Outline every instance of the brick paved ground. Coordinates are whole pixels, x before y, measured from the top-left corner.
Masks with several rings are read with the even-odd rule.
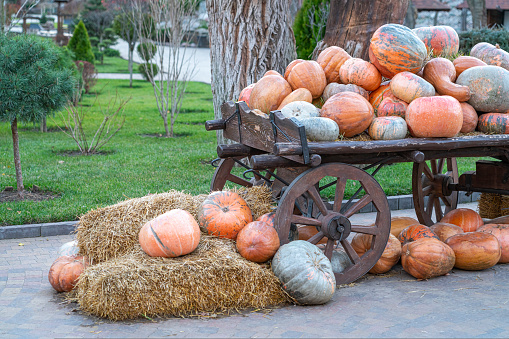
[[[338,337],[492,337],[509,338],[509,265],[498,265],[482,272],[453,271],[450,275],[425,281],[417,281],[397,267],[384,277],[366,276],[352,286],[338,289],[332,301],[322,306],[288,306],[276,309],[269,313],[251,312],[212,319],[164,319],[112,322],[80,313],[77,304],[67,304],[50,286],[47,279],[47,273],[60,245],[73,239],[72,235],[0,241],[0,338],[71,337],[275,337],[283,338]]]

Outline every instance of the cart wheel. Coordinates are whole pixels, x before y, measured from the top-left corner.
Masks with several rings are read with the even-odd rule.
[[[341,245],[349,257],[352,264],[341,273],[335,273],[337,284],[346,284],[354,281],[370,270],[378,260],[385,249],[390,231],[390,212],[388,202],[384,192],[376,180],[366,172],[350,165],[333,163],[329,163],[306,171],[297,177],[286,189],[279,203],[275,217],[275,224],[282,245],[291,241],[290,237],[297,224],[314,226],[319,230],[317,234],[307,241],[316,244],[323,238],[328,239],[325,248],[325,255],[331,260],[333,250]],[[351,232],[370,234],[374,236],[371,249],[361,256],[354,251],[348,238]],[[349,218],[370,203],[373,203],[377,211],[371,222],[373,226],[352,225]],[[343,203],[344,192],[349,180],[360,184],[365,194],[357,201],[349,205]],[[327,187],[331,187],[331,192],[334,196],[334,201],[330,203],[324,202],[320,194],[325,193],[324,186],[318,187],[320,183],[328,182]]]
[[[451,210],[456,209],[458,201],[458,192],[448,190],[448,183],[458,183],[458,172],[456,158],[443,158],[441,159],[436,159],[419,163],[414,163],[413,167],[412,182],[413,197],[416,214],[420,223],[425,225],[430,226],[440,221],[445,214]],[[424,197],[428,197],[426,202]]]
[[[222,190],[226,186],[233,183],[234,184],[245,187],[249,187],[267,184],[268,186],[273,181],[269,172],[263,174],[263,178],[256,174],[252,173],[253,177],[249,180],[240,176],[236,175],[232,173],[232,169],[234,168],[235,162],[234,158],[227,158],[221,160],[217,166],[211,182],[211,191],[215,191]],[[274,169],[270,169],[271,172],[274,173]]]

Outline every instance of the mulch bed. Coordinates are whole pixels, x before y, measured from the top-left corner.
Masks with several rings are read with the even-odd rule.
[[[22,197],[19,196],[17,190],[10,186],[5,188],[3,191],[0,191],[0,203],[6,202],[21,201],[40,201],[54,199],[59,195],[52,192],[46,191],[40,191],[38,187],[34,185],[30,190],[24,190]]]

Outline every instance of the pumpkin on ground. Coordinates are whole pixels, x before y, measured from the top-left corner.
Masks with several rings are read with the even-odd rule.
[[[390,86],[392,94],[398,98],[408,103],[410,103],[414,100],[421,97],[431,97],[435,95],[435,89],[432,84],[431,84],[424,79],[410,72],[403,72],[395,75],[391,81]]]
[[[351,260],[346,252],[342,249],[338,248],[333,250],[331,258],[331,263],[333,272],[337,274],[341,273],[350,266],[352,265],[352,264]]]
[[[460,85],[453,83],[456,79],[456,70],[453,64],[450,60],[443,58],[434,58],[425,65],[423,72],[424,79],[434,86],[438,94],[451,96],[462,102],[468,101],[470,98],[470,91],[469,87]]]
[[[464,232],[462,228],[456,225],[448,223],[440,222],[438,222],[430,227],[430,231],[431,230],[438,236],[441,241],[445,242],[448,238],[452,236],[460,233],[464,233]]]
[[[498,263],[509,263],[509,224],[487,224],[480,227],[476,232],[482,232],[491,234],[495,236],[498,240],[500,244],[501,248],[501,256]]]
[[[459,49],[459,37],[455,29],[449,26],[432,26],[428,27],[422,27],[413,29],[413,32],[423,41],[426,46],[427,52],[432,54],[434,56],[440,56],[449,57],[455,55]]]
[[[406,137],[407,133],[407,124],[405,120],[401,117],[397,116],[383,116],[374,118],[369,128],[369,133],[370,137],[374,140],[391,140],[402,139]]]
[[[492,234],[481,232],[465,232],[450,237],[446,240],[446,244],[450,246],[454,250],[456,257],[455,267],[465,270],[481,270],[489,268],[497,264],[501,256],[501,248],[498,239]]]
[[[462,228],[464,232],[473,232],[483,225],[484,223],[480,215],[475,211],[471,209],[465,208],[458,208],[448,212],[439,222],[448,223],[456,225]]]
[[[322,51],[318,56],[316,61],[323,69],[328,83],[339,83],[340,79],[339,71],[342,65],[351,57],[346,51],[339,47],[335,46],[330,46]]]
[[[481,115],[478,119],[478,130],[484,133],[495,134],[509,134],[509,115],[506,113],[486,113]]]
[[[427,279],[444,275],[451,271],[455,263],[455,253],[449,246],[437,239],[433,238],[422,238],[415,241],[404,244],[402,248],[401,259],[402,266],[405,271],[417,279]]]
[[[320,115],[320,111],[317,107],[310,103],[305,101],[293,101],[284,106],[281,110],[281,112],[285,117],[289,118],[304,119],[304,118],[317,117]]]
[[[399,73],[407,71],[413,73],[419,72],[424,65],[427,57],[427,52],[425,44],[422,41],[412,30],[402,25],[396,24],[387,24],[378,28],[373,35],[370,41],[369,52],[369,61],[374,64],[383,76],[390,79]]]
[[[73,240],[62,245],[58,251],[58,255],[59,257],[64,256],[75,256],[79,254],[79,249],[77,240]]]
[[[307,139],[311,141],[317,141],[315,142],[326,141],[334,141],[338,139],[339,135],[339,128],[336,122],[331,119],[323,117],[309,117],[311,118],[300,119],[301,124],[304,125]]]
[[[260,263],[265,262],[271,259],[279,248],[280,242],[277,231],[272,227],[264,222],[260,221],[255,221],[246,225],[238,234],[236,241],[236,247],[240,254],[246,259],[251,261]]]
[[[198,222],[202,231],[210,235],[214,235],[223,238],[236,239],[238,232],[246,225],[252,221],[252,214],[250,209],[244,199],[234,192],[226,191],[217,191],[210,194],[202,203],[198,210]]]
[[[354,84],[359,86],[363,88],[368,91],[373,91],[377,89],[380,85],[382,81],[382,77],[380,73],[376,67],[371,63],[361,59],[357,58],[351,58],[346,61],[340,68],[340,78],[342,83],[347,84]]]
[[[88,258],[81,256],[61,256],[55,260],[49,270],[48,277],[50,283],[57,292],[68,292],[72,290],[76,284],[81,274],[85,268],[89,266]]]
[[[338,125],[340,133],[346,137],[351,137],[360,133],[367,129],[370,125],[374,117],[374,112],[370,103],[363,97],[357,93],[349,92],[342,92],[331,97],[323,106],[320,112],[321,116],[334,120]]]
[[[378,106],[387,95],[392,93],[390,90],[390,81],[384,81],[386,82],[382,82],[380,86],[374,91],[369,94],[369,101],[372,106],[374,110],[378,110]]]
[[[354,84],[345,84],[333,83],[329,83],[325,88],[323,93],[322,94],[322,98],[325,103],[329,98],[338,93],[348,91],[352,92],[357,93],[363,96],[364,98],[369,99],[369,92],[367,91],[363,88]]]
[[[287,81],[278,75],[269,75],[261,78],[254,86],[249,97],[249,107],[252,109],[258,109],[264,113],[268,113],[271,111],[276,110],[284,99],[286,97],[292,92],[292,89]]]
[[[462,109],[463,117],[463,122],[462,127],[460,131],[462,133],[469,133],[475,131],[476,128],[478,124],[478,115],[474,108],[469,104],[465,102],[461,102],[460,104]]]
[[[275,212],[271,212],[262,215],[255,220],[258,221],[264,222],[267,224],[272,227],[275,227],[274,223],[275,217]]]
[[[461,73],[467,69],[478,66],[487,66],[487,64],[483,61],[477,58],[470,56],[460,56],[454,60],[453,63],[456,73],[456,77],[458,77]]]
[[[369,271],[369,273],[376,274],[382,274],[390,271],[393,266],[399,261],[401,254],[401,243],[394,235],[390,234],[388,241],[384,250],[379,260],[375,264]],[[352,238],[351,245],[355,252],[360,256],[371,250],[373,236],[368,234],[363,234],[358,233]]]
[[[403,230],[409,226],[419,224],[419,221],[413,218],[409,217],[392,217],[391,220],[391,226],[390,233],[396,237],[398,237],[402,230]]]
[[[403,245],[409,242],[415,241],[422,238],[432,238],[439,239],[437,235],[428,227],[420,224],[419,224],[409,226],[401,231],[397,238],[400,242]]]
[[[392,94],[386,96],[379,105],[376,114],[378,117],[391,116],[395,116],[400,117],[404,119],[406,115],[406,112],[408,105],[406,102],[396,97]]]
[[[433,97],[426,97],[418,98],[410,103],[407,109],[406,116],[406,120],[410,133],[415,137],[455,137],[460,131],[463,124],[463,112],[459,101],[452,97],[448,96],[437,96]]]
[[[287,96],[285,97],[277,109],[280,110],[288,104],[292,102],[299,101],[304,101],[310,103],[312,102],[312,96],[308,89],[303,88],[299,88],[292,92]]]
[[[509,53],[500,48],[498,44],[496,46],[486,42],[482,42],[475,45],[471,50],[470,55],[479,59],[483,61],[489,65],[498,66],[503,68],[509,71]]]
[[[336,282],[331,263],[318,247],[306,241],[296,240],[284,245],[280,247],[273,258],[271,267],[274,274],[280,281],[284,290],[300,304],[323,304],[329,301],[332,297],[336,288]]]
[[[244,88],[241,92],[238,99],[239,103],[241,101],[245,101],[249,108],[249,99],[252,91],[256,83],[254,83]]]
[[[322,95],[323,91],[327,84],[325,74],[321,66],[315,61],[306,61],[306,60],[295,64],[292,68],[288,75],[287,80],[293,90],[300,88],[306,88],[311,92],[313,99],[319,98]]]

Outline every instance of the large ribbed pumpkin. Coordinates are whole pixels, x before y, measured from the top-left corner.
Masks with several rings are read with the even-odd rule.
[[[453,63],[454,66],[456,71],[456,77],[458,77],[461,73],[467,69],[478,66],[487,66],[487,64],[481,60],[477,58],[470,56],[460,56],[454,60]]]
[[[409,226],[419,224],[418,220],[415,219],[410,217],[392,217],[391,220],[391,226],[390,233],[396,237],[398,237],[402,230],[403,230]]]
[[[252,214],[250,209],[244,199],[234,192],[226,191],[217,191],[210,194],[202,203],[198,210],[198,219],[199,225],[202,231],[210,235],[214,235],[223,238],[236,239],[238,232],[249,223],[252,222]]]
[[[454,250],[456,257],[455,267],[465,270],[481,270],[489,268],[497,264],[501,256],[501,248],[498,239],[492,234],[481,232],[469,232],[465,233],[461,233],[450,237],[445,242]]]
[[[401,262],[403,269],[412,276],[418,279],[427,279],[447,274],[454,267],[455,261],[455,253],[450,247],[439,240],[434,238],[420,238],[422,239],[407,243],[402,247]]]
[[[247,102],[246,103],[249,107],[249,99],[252,91],[256,83],[252,84],[251,84],[244,88],[241,92],[238,99],[239,103],[241,101]]]
[[[395,116],[405,118],[408,105],[406,102],[396,97],[392,93],[386,96],[378,106],[378,109],[375,114],[379,117],[391,116]]]
[[[284,99],[286,97],[292,92],[292,88],[285,79],[277,75],[269,75],[261,78],[254,86],[249,97],[249,107],[252,109],[258,109],[264,113],[268,113],[271,111],[276,110]]]
[[[420,224],[419,224],[409,226],[401,231],[397,238],[401,243],[403,245],[409,242],[415,241],[422,238],[432,238],[439,239],[437,235],[428,227]]]
[[[347,84],[354,84],[359,86],[363,88],[368,91],[373,91],[377,89],[380,85],[382,81],[382,77],[380,73],[376,67],[371,63],[361,59],[357,58],[351,58],[346,61],[340,68],[340,78],[342,83]]]
[[[311,92],[313,99],[319,98],[322,95],[323,91],[327,84],[325,74],[321,66],[315,61],[302,61],[294,65],[289,73],[287,80],[293,90],[300,88],[306,88]]]
[[[50,283],[57,292],[68,292],[73,289],[85,268],[89,266],[88,258],[81,256],[61,256],[55,260],[49,270],[48,277]]]
[[[460,131],[462,133],[468,133],[473,132],[476,128],[478,124],[478,115],[474,108],[469,104],[465,102],[460,102],[461,106],[463,115],[463,122],[462,127]]]
[[[420,97],[430,97],[435,95],[435,88],[428,82],[424,79],[410,72],[402,72],[395,75],[391,81],[390,85],[391,91],[396,97],[408,103],[410,103],[414,100]]]
[[[457,77],[456,84],[469,87],[471,96],[468,102],[471,105],[478,111],[490,113],[504,113],[509,111],[509,71],[497,66],[478,66],[467,69]]]
[[[384,98],[385,98],[387,94],[391,93],[390,90],[390,81],[384,81],[386,82],[382,82],[378,89],[377,89],[369,94],[369,101],[372,106],[373,106],[374,110],[377,110],[379,105]]]
[[[236,244],[237,249],[244,258],[251,261],[260,263],[265,262],[272,258],[278,249],[279,249],[280,243],[277,231],[273,227],[262,221],[255,221],[246,225],[237,235]]]
[[[477,232],[482,232],[491,234],[495,236],[498,240],[500,244],[501,248],[501,256],[498,263],[509,263],[509,224],[487,224],[478,228]]]
[[[463,124],[463,113],[459,101],[452,97],[448,96],[437,96],[433,97],[424,97],[418,98],[411,102],[408,107],[406,113],[406,119],[409,131],[414,137],[455,137],[460,131]]]
[[[311,94],[308,89],[304,88],[298,88],[285,97],[277,109],[277,110],[281,110],[283,107],[292,102],[299,101],[304,101],[310,103],[311,103],[313,99]]]
[[[144,252],[153,257],[176,257],[188,254],[195,250],[198,245],[200,238],[200,229],[194,217],[187,211],[180,209],[173,209],[149,221],[140,229],[139,236],[139,242]]]
[[[380,274],[388,272],[399,260],[401,255],[401,244],[397,238],[390,233],[388,241],[384,250],[379,260],[375,264],[369,271],[369,273],[376,274]],[[368,234],[363,234],[357,233],[352,239],[351,243],[352,247],[356,252],[360,256],[371,250],[373,236]]]
[[[500,48],[497,43],[495,46],[486,42],[482,42],[475,45],[471,50],[470,55],[479,59],[483,61],[489,65],[499,66],[509,71],[509,53]]]
[[[419,72],[424,65],[427,55],[426,46],[418,36],[410,29],[402,25],[396,24],[387,24],[378,28],[373,35],[370,41],[369,52],[369,59],[378,69],[383,76],[387,78],[391,78],[398,73],[406,71],[413,73]]]
[[[367,129],[370,125],[374,117],[374,112],[370,103],[363,97],[357,93],[349,92],[342,92],[331,97],[323,106],[320,112],[321,116],[334,120],[338,125],[341,134],[346,137],[351,137],[360,133]]]
[[[291,71],[295,65],[299,63],[305,61],[302,59],[294,59],[296,60],[291,61],[288,65],[285,70],[284,76],[285,80],[288,80],[288,77]]]
[[[470,98],[470,91],[469,87],[460,85],[453,83],[456,79],[456,70],[453,64],[450,60],[443,58],[434,58],[425,65],[423,72],[423,78],[435,87],[437,94],[451,96],[462,102],[468,101]]]
[[[262,215],[256,219],[256,221],[260,221],[265,223],[272,227],[276,227],[274,226],[275,216],[275,212],[271,212]]]
[[[284,290],[300,304],[323,304],[329,301],[332,297],[336,288],[336,282],[331,263],[318,247],[306,241],[296,240],[284,245],[280,247],[273,259],[271,267],[275,275],[280,281]]]
[[[328,83],[339,83],[340,79],[339,71],[344,62],[351,58],[351,57],[346,51],[339,47],[335,46],[330,46],[322,51],[318,56],[316,61],[323,69]]]
[[[354,84],[345,84],[333,83],[329,83],[325,88],[323,93],[322,94],[322,98],[325,103],[329,98],[338,93],[344,92],[347,91],[357,93],[363,96],[364,98],[369,99],[369,92],[367,91],[363,88]]]
[[[370,126],[368,131],[370,136],[373,140],[391,140],[402,139],[406,137],[407,133],[407,125],[405,121],[402,117],[396,116],[385,116],[383,117],[378,117],[374,118]]]
[[[471,209],[465,208],[458,208],[448,212],[439,222],[454,224],[462,228],[466,232],[473,232],[483,225],[484,223],[480,215],[475,211]]]
[[[429,27],[422,27],[413,29],[414,33],[423,41],[426,46],[428,52],[435,56],[440,56],[449,57],[455,55],[459,49],[459,37],[456,31],[451,26],[431,26]]]
[[[506,113],[485,113],[480,116],[478,120],[478,130],[485,133],[494,134],[509,134],[509,115]]]
[[[431,226],[430,225],[430,230],[434,232],[439,238],[441,241],[445,242],[448,238],[452,236],[460,233],[464,233],[463,229],[460,227],[456,225],[448,223],[440,222],[439,222]]]

